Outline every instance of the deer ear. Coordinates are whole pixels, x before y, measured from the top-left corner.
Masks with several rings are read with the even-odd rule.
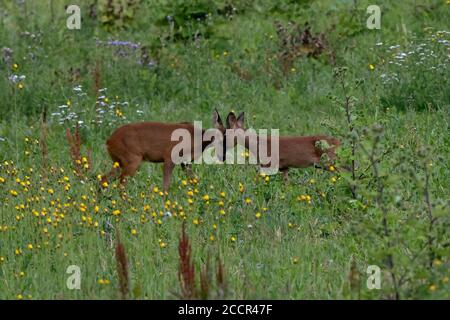
[[[234,112],[230,112],[228,115],[226,120],[227,128],[232,128],[232,127],[236,122],[237,121]]]
[[[216,108],[213,114],[213,124],[216,129],[220,129],[223,128],[223,123],[221,118],[217,110]]]
[[[243,128],[244,122],[244,112],[243,112],[238,116],[237,121],[237,127],[239,128]]]

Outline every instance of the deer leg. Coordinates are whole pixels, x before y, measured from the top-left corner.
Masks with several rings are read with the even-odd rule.
[[[166,160],[163,165],[163,189],[164,193],[168,192],[169,191],[171,175],[175,165],[171,160]]]
[[[108,173],[106,177],[108,178],[108,179],[112,177],[114,179],[116,179],[119,175],[119,171],[121,171],[117,168],[113,166],[109,173]]]
[[[142,158],[140,157],[135,157],[133,158],[132,158],[122,162],[123,164],[121,168],[122,170],[119,179],[120,179],[120,183],[121,185],[125,185],[127,175],[128,176],[133,176],[138,168],[141,162],[142,162]]]
[[[285,184],[289,183],[288,182],[288,174],[289,168],[284,168],[279,170],[283,173],[283,179]]]
[[[102,177],[100,183],[102,186],[106,181],[106,183],[110,180],[108,179],[114,180],[118,177],[119,169],[113,166],[109,173],[103,176]]]
[[[182,163],[181,166],[182,168],[185,172],[188,178],[193,178],[194,176],[192,169],[192,166],[189,162],[188,164]]]

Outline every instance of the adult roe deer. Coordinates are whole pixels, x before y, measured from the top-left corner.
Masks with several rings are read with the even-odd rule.
[[[172,160],[172,149],[180,142],[171,140],[172,133],[178,129],[184,129],[188,131],[193,138],[194,134],[194,125],[188,122],[176,123],[148,122],[142,122],[124,125],[115,130],[106,143],[107,150],[114,163],[113,167],[109,173],[100,180],[102,185],[112,177],[117,178],[118,171],[120,171],[120,183],[124,184],[126,176],[133,176],[143,161],[159,163],[163,162],[163,190],[166,194],[169,189],[171,177],[175,164]],[[202,129],[201,152],[194,153],[196,150],[200,151],[194,146],[195,140],[191,138],[191,160],[197,159],[206,148],[213,143],[213,139],[209,141],[204,141],[203,136],[206,131]],[[225,129],[219,114],[216,109],[213,114],[213,119],[214,127],[224,134]],[[190,165],[183,165],[187,172],[191,174]]]
[[[278,168],[283,174],[284,180],[287,181],[289,168],[303,168],[320,164],[323,154],[327,155],[330,163],[332,163],[336,157],[335,150],[341,144],[339,139],[323,135],[315,135],[313,136],[284,136],[278,137],[279,141],[279,152],[276,161],[278,161]],[[231,128],[234,133],[234,139],[248,150],[252,151],[251,148],[251,140],[255,138],[258,151],[263,142],[267,145],[267,150],[271,150],[272,144],[272,137],[263,137],[252,134],[247,134],[244,125],[244,112],[237,117],[231,111],[226,120],[227,128]],[[269,167],[269,164],[260,164],[259,153],[256,155],[258,164],[262,167]],[[276,152],[275,149],[270,152]],[[232,144],[236,144],[235,140]]]

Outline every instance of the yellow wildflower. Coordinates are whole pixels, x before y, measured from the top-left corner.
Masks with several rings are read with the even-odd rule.
[[[442,261],[438,259],[436,259],[433,261],[433,265],[438,267],[438,266],[442,265]]]

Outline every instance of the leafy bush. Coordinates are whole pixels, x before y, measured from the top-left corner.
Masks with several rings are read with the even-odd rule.
[[[135,18],[136,12],[139,8],[139,0],[97,0],[91,7],[91,16],[96,16],[103,27],[104,26],[108,30],[127,27]]]

